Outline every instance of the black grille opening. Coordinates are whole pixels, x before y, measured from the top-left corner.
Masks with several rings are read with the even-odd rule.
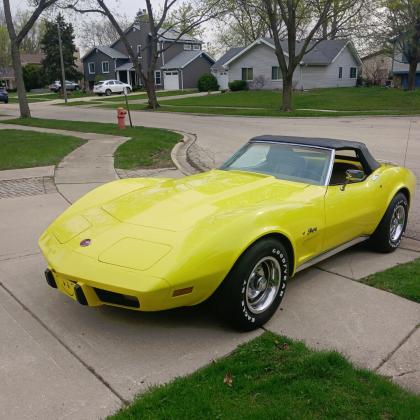
[[[95,291],[98,297],[102,302],[107,303],[136,308],[139,308],[140,306],[139,300],[134,296],[126,295],[105,290],[104,289],[94,288]]]

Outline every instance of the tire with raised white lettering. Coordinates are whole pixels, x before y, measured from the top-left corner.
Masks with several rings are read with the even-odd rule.
[[[215,302],[219,313],[226,322],[239,330],[248,331],[255,329],[263,325],[270,319],[277,309],[284,295],[291,267],[291,262],[286,248],[279,239],[269,237],[261,239],[245,251],[235,264],[215,294]]]

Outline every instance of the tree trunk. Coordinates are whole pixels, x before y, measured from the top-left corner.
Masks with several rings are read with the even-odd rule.
[[[408,90],[411,91],[415,90],[416,75],[417,65],[418,64],[417,59],[416,57],[415,57],[411,59],[409,64],[408,81]]]
[[[30,110],[28,102],[24,83],[23,74],[20,56],[19,50],[19,46],[17,45],[15,40],[11,40],[11,52],[13,67],[14,68],[17,92],[19,102],[20,114],[21,118],[30,118],[31,116]]]
[[[293,74],[291,75],[292,76],[288,75],[283,76],[283,87],[282,96],[283,100],[282,105],[282,110],[286,112],[288,112],[292,111],[292,106],[293,84],[292,82],[293,78]]]
[[[146,87],[148,98],[148,108],[153,110],[157,110],[160,106],[157,99],[156,92],[156,91],[153,78],[149,77],[146,82]]]

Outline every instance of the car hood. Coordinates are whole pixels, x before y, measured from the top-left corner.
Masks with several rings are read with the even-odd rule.
[[[279,180],[273,177],[260,174],[235,171],[228,171],[215,170],[205,173],[178,179],[164,180],[160,183],[135,190],[103,204],[100,208],[119,221],[140,226],[152,227],[172,231],[179,231],[188,229],[201,221],[221,213],[236,211],[267,201],[273,200],[278,204],[294,201],[294,196],[306,188],[308,184]]]

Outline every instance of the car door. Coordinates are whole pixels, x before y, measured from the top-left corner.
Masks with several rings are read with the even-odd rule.
[[[377,203],[383,193],[382,185],[379,180],[379,176],[375,174],[371,174],[358,182],[346,183],[345,178],[345,163],[344,166],[342,176],[337,179],[337,183],[333,182],[334,173],[338,160],[337,158],[334,163],[333,174],[330,184],[327,189],[325,197],[325,231],[323,249],[325,251],[336,247],[359,237],[369,235],[378,222],[379,212],[379,207]],[[361,164],[356,161],[352,162],[348,160],[347,164],[349,169],[353,166],[362,169]],[[341,160],[342,164],[346,160]]]
[[[115,91],[115,85],[113,81],[109,81],[107,84],[107,89],[111,90],[112,93],[116,92]]]
[[[124,87],[123,83],[119,81],[115,81],[115,92],[119,93],[123,92],[124,88]]]

